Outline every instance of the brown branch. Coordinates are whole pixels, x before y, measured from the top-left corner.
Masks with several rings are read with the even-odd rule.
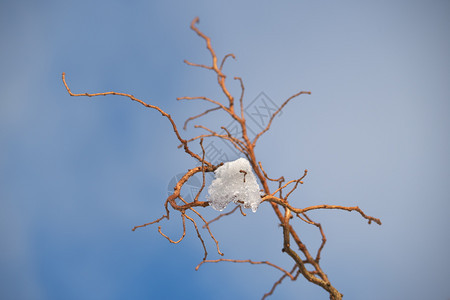
[[[93,97],[98,96],[115,95],[120,96],[127,97],[133,101],[137,102],[146,107],[154,109],[161,113],[161,115],[167,118],[170,122],[172,126],[174,132],[179,141],[183,144],[185,152],[200,161],[202,160],[198,155],[194,153],[188,148],[186,140],[182,139],[177,128],[177,127],[170,114],[167,113],[157,106],[152,105],[146,103],[130,94],[114,92],[94,93],[79,93],[81,94],[72,93],[66,81],[65,76],[65,71],[62,74],[62,80],[67,91],[71,96],[82,96]],[[206,163],[210,165],[212,164]]]
[[[189,60],[184,60],[184,63],[188,64],[188,65],[197,67],[204,68],[209,70],[213,70],[213,68],[212,67],[201,64],[198,64],[187,61]]]
[[[214,50],[213,49],[211,43],[211,39],[199,30],[195,25],[195,24],[199,22],[199,18],[197,16],[191,23],[191,29],[197,33],[201,38],[205,40],[207,48],[209,51],[211,55],[212,59],[212,66],[209,68],[212,69],[217,75],[218,83],[224,93],[228,99],[229,103],[229,108],[230,112],[234,113],[234,99],[233,97],[228,90],[225,85],[225,77],[226,77],[222,72],[221,68],[218,68],[217,63],[217,57]]]
[[[278,198],[271,195],[266,195],[261,202],[267,201],[281,205],[286,208],[295,213],[300,214],[308,211],[322,209],[333,209],[350,211],[357,211],[363,218],[367,219],[369,224],[373,221],[379,225],[382,225],[380,219],[368,216],[357,206],[353,207],[347,207],[336,205],[319,205],[307,207],[302,209],[294,208],[288,203],[283,199]]]
[[[274,264],[267,261],[258,261],[246,260],[226,259],[218,259],[216,260],[205,260],[199,263],[195,269],[198,270],[200,266],[204,263],[215,263],[224,261],[228,262],[241,263],[260,264],[265,264],[273,267],[279,270],[284,273],[285,273],[285,275],[290,277],[293,281],[294,279],[294,277],[288,272],[282,268]]]
[[[319,262],[321,254],[321,252],[323,249],[325,245],[327,240],[322,227],[320,223],[317,223],[311,220],[306,214],[307,213],[302,213],[302,214],[306,219],[306,220],[301,217],[300,214],[297,214],[298,217],[302,220],[309,224],[311,224],[317,227],[318,227],[319,230],[322,237],[322,242],[317,252],[315,260],[317,262]]]
[[[240,211],[243,216],[245,216],[247,215],[243,212],[242,207],[241,205],[236,206],[239,207]]]
[[[337,289],[332,286],[328,280],[323,280],[316,277],[307,270],[302,260],[295,251],[292,250],[290,246],[290,236],[291,234],[289,222],[291,216],[291,212],[288,208],[285,212],[285,216],[282,224],[283,230],[283,252],[285,252],[294,259],[297,264],[302,275],[309,281],[315,284],[320,286],[324,289],[330,293],[330,299],[335,300],[341,300],[343,295],[339,293]]]
[[[176,244],[182,241],[184,238],[186,234],[185,217],[185,213],[183,213],[181,214],[183,225],[183,233],[182,235],[178,241],[174,241],[169,237],[162,232],[161,230],[161,226],[158,227],[158,232],[168,240],[169,240],[169,242]]]
[[[287,200],[291,193],[294,192],[297,187],[299,183],[302,184],[303,184],[303,181],[302,181],[306,176],[308,171],[309,170],[305,169],[303,176],[296,180],[296,182],[294,186],[291,190],[285,197],[284,199]]]
[[[204,100],[212,103],[215,104],[224,110],[224,111],[229,112],[229,109],[219,102],[215,100],[211,99],[207,97],[202,96],[198,96],[196,97],[180,97],[176,98],[178,101],[183,100]]]
[[[266,179],[268,179],[268,180],[276,182],[283,181],[285,180],[283,176],[279,177],[281,178],[275,179],[271,179],[267,174],[263,168],[261,162],[259,161],[258,163]]]
[[[219,69],[222,70],[225,62],[226,61],[228,57],[233,57],[231,58],[236,59],[235,55],[231,53],[226,55],[225,55],[222,61]]]
[[[204,163],[205,155],[205,151],[203,147],[203,137],[200,141],[200,145],[202,150],[202,185],[195,197],[194,200],[194,202],[198,202],[198,199],[205,186],[205,170]]]
[[[220,250],[219,243],[212,233],[207,222],[202,215],[198,213],[198,212],[191,208],[202,220],[205,224],[206,228],[208,231],[210,235],[210,236],[214,241],[216,245],[216,247],[218,254],[222,256],[224,255]]]
[[[286,179],[282,176],[277,179],[273,179],[269,177],[262,166],[261,162],[259,161],[258,163],[260,168],[263,173],[264,177],[270,181],[277,182],[278,182],[278,187],[277,191],[279,192],[279,197],[282,198],[282,190],[281,186],[282,184],[285,180]],[[275,191],[274,195],[276,193]]]
[[[214,107],[216,108],[209,109],[202,113],[195,116],[191,117],[186,120],[184,124],[183,129],[186,130],[187,126],[188,123],[193,120],[203,116],[209,113],[210,112],[220,109],[222,108],[220,107]]]
[[[237,144],[240,148],[242,153],[245,153],[246,146],[245,143],[240,140],[236,137],[232,136],[231,134],[225,126],[221,126],[220,128],[224,130],[227,134],[227,136]]]
[[[204,126],[200,125],[196,125],[193,127],[203,129],[209,132],[210,132],[211,136],[213,136],[227,140],[231,142],[232,144],[239,152],[244,153],[245,153],[245,151],[239,143],[237,143],[238,139],[232,136],[228,133],[227,135],[222,135]],[[197,139],[197,137],[192,139],[191,140]],[[227,130],[223,127],[224,130],[226,131]],[[238,142],[242,143],[241,141]]]
[[[188,209],[192,210],[203,222],[204,222],[207,229],[209,233],[211,238],[212,238],[216,245],[216,247],[218,254],[222,256],[224,255],[220,250],[219,244],[217,240],[214,236],[209,227],[206,221],[202,215],[193,208],[192,207]],[[181,197],[180,198],[184,203],[188,203]]]
[[[241,95],[239,100],[240,104],[241,116],[240,116],[244,124],[245,124],[244,110],[243,101],[243,100],[245,89],[242,78],[238,77],[234,77],[235,80],[239,80],[240,81],[241,89]],[[246,126],[244,126],[242,127],[246,128]]]
[[[215,132],[203,126],[199,125],[195,125],[194,127],[196,128],[200,128],[210,131],[208,132],[213,132],[210,134],[206,134],[197,136],[187,140],[187,144],[191,142],[202,138],[215,137],[230,141],[235,148],[242,153],[245,154],[245,150],[243,149],[237,144],[235,142],[233,139],[233,137],[229,137],[228,135],[222,135]],[[176,147],[180,148],[184,145],[181,144]]]
[[[211,134],[203,134],[205,135],[200,135],[187,140],[187,143],[191,143],[190,142],[203,138],[212,137],[218,136],[217,135]],[[180,148],[184,145],[181,144],[176,147]]]
[[[156,220],[145,224],[140,225],[133,227],[132,231],[134,231],[138,228],[140,228],[148,226],[153,224],[158,223],[163,219],[165,219],[163,218],[169,219],[167,215],[163,215],[163,216]]]
[[[288,277],[287,274],[283,274],[279,280],[274,283],[270,291],[267,293],[263,295],[262,300],[266,299],[268,296],[272,295],[278,285],[280,285],[285,278]],[[290,273],[291,274],[299,267],[295,264]],[[295,280],[299,273],[298,271],[297,274],[294,278],[293,280]]]
[[[291,100],[303,94],[311,94],[311,92],[307,91],[302,91],[296,94],[295,94],[287,99],[279,108],[271,117],[265,129],[256,135],[252,143],[254,145],[255,145],[260,136],[269,130],[273,120],[275,117],[290,101]]]
[[[174,188],[174,193],[167,198],[167,202],[176,210],[180,211],[184,211],[192,207],[204,207],[209,206],[209,201],[196,201],[188,203],[184,205],[177,205],[175,201],[177,198],[181,199],[180,192],[183,185],[194,175],[199,172],[203,172],[204,171],[208,172],[212,172],[220,166],[220,165],[215,166],[212,165],[208,166],[201,166],[188,170],[186,174],[181,177]],[[207,162],[204,159],[202,160]]]
[[[203,239],[199,231],[196,223],[194,219],[186,215],[185,215],[193,224],[196,231],[198,237],[202,244],[204,250],[204,254],[203,261],[205,261],[207,257],[208,253]]]
[[[284,177],[281,177],[277,180],[269,179],[262,168],[262,165],[260,164],[261,169],[265,175],[266,178],[273,181],[278,181],[280,182],[279,187],[276,191],[271,194],[272,196],[276,194],[278,192],[280,192],[280,198],[281,196],[281,191],[285,188],[292,183],[296,183],[294,187],[284,198],[285,201],[287,201],[287,199],[292,192],[296,189],[298,184],[303,184],[302,180],[306,177],[308,170],[305,169],[303,176],[298,179],[289,181],[283,186],[281,186],[281,182],[283,181],[284,181]]]

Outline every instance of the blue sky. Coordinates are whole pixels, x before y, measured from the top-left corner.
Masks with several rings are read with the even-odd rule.
[[[64,71],[73,92],[121,91],[130,93],[169,112],[181,127],[185,119],[209,107],[201,102],[177,102],[175,97],[204,95],[220,97],[212,73],[183,65],[183,59],[206,64],[211,62],[203,42],[188,27],[194,17],[200,17],[199,28],[210,36],[219,56],[232,52],[238,57],[224,68],[229,77],[242,76],[246,87],[245,100],[248,104],[262,92],[278,104],[301,89],[313,92],[292,102],[260,141],[255,152],[272,177],[297,178],[305,168],[310,172],[291,203],[299,207],[318,204],[358,205],[368,214],[381,218],[383,226],[369,225],[356,214],[331,211],[318,211],[310,215],[323,224],[328,239],[321,264],[333,284],[344,294],[344,299],[447,299],[450,262],[448,255],[450,152],[449,118],[450,40],[450,4],[446,1],[306,1],[228,1],[168,1],[161,3],[142,1],[0,1],[0,223],[0,299],[259,299],[282,274],[268,267],[228,264],[203,265],[197,273],[194,268],[202,259],[202,249],[191,227],[184,242],[174,246],[158,234],[156,227],[130,232],[132,227],[160,217],[169,181],[176,175],[196,165],[180,148],[167,121],[157,113],[120,98],[69,98],[60,79]],[[227,258],[268,260],[291,269],[291,261],[281,253],[281,231],[268,205],[262,205],[255,214],[231,216],[212,227]],[[326,293],[302,279],[295,282],[285,281],[271,299],[285,299],[294,295],[307,299],[327,299]],[[300,236],[314,249],[321,242],[317,230],[296,222]],[[162,224],[164,232],[179,237],[182,222],[177,218]],[[230,122],[224,117],[215,114],[203,121],[210,126]],[[191,137],[202,131],[190,127],[183,135]],[[239,93],[239,85],[229,80],[231,92]],[[218,213],[206,208],[205,214],[211,219]],[[214,243],[207,241],[213,259]]]

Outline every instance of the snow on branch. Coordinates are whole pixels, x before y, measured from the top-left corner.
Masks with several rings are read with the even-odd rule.
[[[240,158],[234,161],[225,163],[224,165],[216,169],[215,174],[215,178],[208,189],[210,205],[216,210],[221,211],[231,202],[239,205],[243,208],[251,208],[254,213],[257,209],[262,200],[260,194],[260,188],[248,160],[244,158]]]

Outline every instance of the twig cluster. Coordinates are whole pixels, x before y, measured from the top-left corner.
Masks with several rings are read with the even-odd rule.
[[[297,179],[286,181],[283,176],[277,179],[273,179],[268,176],[261,163],[256,158],[254,149],[259,138],[270,129],[274,119],[289,102],[301,95],[312,94],[308,91],[300,91],[285,100],[279,108],[272,114],[266,127],[251,140],[248,135],[243,102],[245,89],[243,81],[240,77],[233,77],[240,83],[241,91],[238,100],[238,110],[234,98],[227,88],[226,81],[227,76],[223,72],[223,67],[228,58],[236,59],[234,54],[226,54],[219,65],[217,56],[211,44],[211,39],[196,27],[199,19],[195,18],[190,25],[191,29],[204,41],[212,60],[210,65],[195,63],[185,60],[185,64],[211,71],[217,78],[217,82],[226,100],[220,101],[203,96],[177,98],[177,100],[201,100],[211,103],[212,107],[201,113],[187,119],[184,124],[183,129],[192,121],[196,120],[214,111],[221,111],[228,115],[239,124],[241,131],[241,136],[232,135],[226,127],[221,127],[226,134],[221,134],[202,125],[195,125],[195,128],[203,129],[205,133],[189,139],[183,139],[175,123],[170,115],[157,106],[146,103],[130,94],[114,92],[74,94],[68,87],[64,72],[61,77],[68,92],[71,96],[84,96],[88,97],[114,95],[126,97],[148,108],[156,110],[171,123],[174,133],[185,152],[202,165],[189,169],[178,181],[174,187],[174,191],[164,202],[165,214],[154,221],[136,226],[132,230],[158,223],[165,219],[170,220],[171,211],[179,211],[182,222],[183,232],[179,240],[174,240],[162,232],[160,225],[157,231],[172,244],[180,243],[186,235],[186,218],[192,224],[203,247],[204,253],[202,261],[197,265],[196,270],[204,263],[213,263],[225,261],[239,263],[262,264],[268,265],[277,269],[283,273],[280,279],[276,281],[270,291],[264,295],[263,299],[272,294],[277,286],[288,276],[291,280],[296,280],[300,274],[309,281],[321,287],[329,293],[330,299],[337,300],[342,298],[342,294],[333,286],[320,265],[321,253],[327,240],[321,225],[310,218],[307,213],[314,210],[333,209],[358,212],[369,223],[374,222],[381,225],[381,220],[367,215],[358,207],[350,207],[323,204],[301,208],[293,207],[288,200],[307,175],[307,170]],[[219,138],[229,143],[248,159],[263,188],[262,203],[266,202],[270,204],[283,229],[283,244],[282,251],[290,256],[295,264],[289,272],[281,267],[267,261],[259,261],[231,259],[225,259],[207,260],[208,254],[203,237],[199,230],[197,222],[201,221],[209,236],[215,243],[217,253],[222,256],[219,245],[210,228],[210,224],[224,217],[233,213],[239,208],[242,215],[246,216],[239,204],[230,212],[222,214],[207,222],[198,209],[211,205],[208,201],[198,200],[205,186],[205,173],[214,171],[224,163],[214,165],[205,158],[205,150],[202,142],[207,138]],[[322,237],[322,242],[314,257],[289,221],[295,217],[306,223],[317,227]],[[181,194],[182,187],[193,176],[198,173],[202,173],[202,184],[194,199],[190,203],[183,198]],[[190,148],[190,144],[198,139],[202,151],[201,155],[194,153]],[[269,186],[269,182],[278,182],[278,188],[272,192]],[[244,182],[246,172],[241,170]],[[291,249],[294,244],[299,250]]]

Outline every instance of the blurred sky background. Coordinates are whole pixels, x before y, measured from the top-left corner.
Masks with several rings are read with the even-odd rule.
[[[121,97],[81,98],[69,97],[61,81],[63,71],[73,92],[128,92],[171,113],[180,128],[186,118],[212,106],[199,102],[176,102],[176,96],[202,96],[221,98],[213,73],[184,65],[183,59],[209,65],[210,59],[204,43],[188,26],[195,16],[200,17],[199,28],[210,37],[219,57],[232,52],[238,59],[228,61],[224,69],[231,91],[239,96],[239,85],[231,79],[240,75],[246,87],[245,100],[248,104],[263,91],[277,105],[299,90],[311,90],[312,96],[301,96],[288,106],[256,147],[256,154],[271,177],[297,178],[308,168],[308,176],[291,201],[297,207],[321,204],[359,205],[367,214],[381,218],[383,225],[369,224],[357,214],[330,210],[311,213],[312,219],[323,224],[328,240],[320,263],[335,287],[348,299],[449,299],[448,283],[450,276],[449,189],[450,1],[436,1],[31,1],[0,1],[0,299],[259,299],[282,274],[271,267],[226,263],[203,265],[197,273],[194,268],[202,258],[202,248],[191,225],[183,243],[174,246],[158,234],[156,225],[132,232],[132,227],[161,217],[170,179],[196,165],[178,146],[168,121],[155,112]],[[211,226],[227,258],[269,260],[290,270],[293,262],[282,252],[281,230],[267,202],[245,217],[235,214]],[[285,281],[270,299],[328,299],[326,292],[300,277],[297,282]],[[292,221],[313,253],[321,243],[316,228]],[[162,222],[164,232],[177,239],[181,233],[181,220],[175,213],[169,222]],[[229,123],[226,117],[214,113],[202,123],[212,127]],[[203,230],[211,258],[215,258],[214,245]],[[191,125],[183,135],[188,138],[202,132]],[[208,220],[219,214],[206,207]]]

